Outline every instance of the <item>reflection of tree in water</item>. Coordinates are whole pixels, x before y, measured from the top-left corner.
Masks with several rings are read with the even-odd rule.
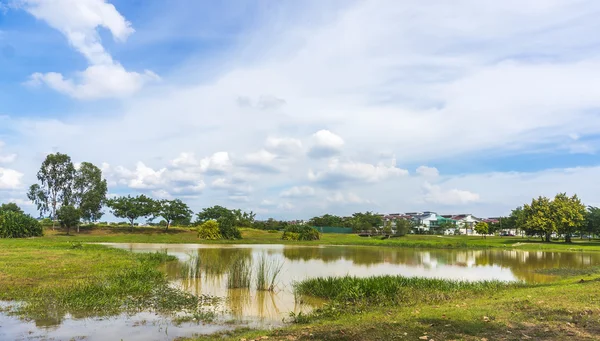
[[[293,261],[301,261],[318,260],[329,263],[341,260],[351,261],[356,265],[371,265],[383,263],[425,267],[435,267],[441,265],[449,265],[466,267],[471,266],[498,266],[510,269],[517,278],[526,281],[543,281],[551,279],[546,275],[538,274],[534,270],[561,267],[582,268],[600,263],[600,254],[590,253],[555,252],[503,250],[425,250],[366,247],[290,247],[283,250],[284,257]]]

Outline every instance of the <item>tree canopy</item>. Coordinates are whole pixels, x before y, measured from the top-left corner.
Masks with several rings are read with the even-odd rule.
[[[129,196],[123,196],[108,200],[106,205],[111,208],[111,213],[116,217],[126,219],[129,221],[132,232],[133,230],[135,221],[140,218],[147,218],[156,214],[156,202],[152,199],[144,195],[141,195],[133,197],[128,195]]]
[[[189,209],[188,205],[179,199],[172,200],[162,200],[157,203],[158,212],[155,212],[159,215],[163,217],[166,223],[166,230],[169,228],[172,222],[177,221],[189,220],[191,217],[193,212]]]

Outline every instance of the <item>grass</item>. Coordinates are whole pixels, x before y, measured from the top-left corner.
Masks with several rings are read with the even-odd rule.
[[[256,268],[256,289],[264,291],[274,291],[275,287],[277,284],[277,280],[281,272],[283,266],[283,262],[268,258],[263,252],[258,260],[258,264]]]
[[[137,254],[98,245],[81,245],[38,238],[36,239],[2,240],[0,251],[0,300],[22,302],[11,313],[30,319],[43,320],[50,324],[60,323],[66,313],[78,317],[115,315],[125,311],[132,312],[144,309],[164,313],[179,311],[196,311],[202,305],[199,298],[170,287],[163,273],[156,268],[161,264],[176,259],[163,252],[144,254]]]
[[[237,330],[219,334],[221,340],[258,340],[266,336],[270,340],[484,340],[600,340],[600,273],[596,273],[582,282],[578,276],[565,276],[553,283],[541,285],[529,285],[494,282],[477,282],[473,283],[430,279],[411,279],[389,276],[358,279],[350,277],[339,279],[315,279],[302,282],[296,286],[297,290],[329,298],[329,304],[311,314],[293,316],[294,324],[274,330]],[[356,300],[349,300],[355,290],[366,296]],[[396,290],[401,291],[403,296],[417,296],[399,299]],[[214,335],[194,339],[199,340],[213,339]]]
[[[360,237],[356,235],[330,234],[321,234],[321,240],[315,241],[291,241],[281,240],[281,233],[272,233],[265,231],[246,228],[241,229],[243,240],[199,240],[195,231],[191,228],[173,227],[167,231],[156,227],[136,227],[133,233],[126,227],[98,227],[92,228],[86,227],[81,229],[81,233],[71,236],[66,236],[63,230],[46,230],[46,235],[43,239],[62,241],[67,240],[75,242],[105,242],[128,243],[191,243],[214,244],[276,244],[299,245],[362,245],[413,248],[446,249],[478,249],[495,248],[525,250],[558,251],[600,251],[600,241],[596,240],[590,241],[586,240],[574,239],[572,244],[567,244],[560,242],[545,243],[536,238],[508,237],[490,237],[484,238],[473,236],[448,236],[410,235],[398,238],[382,239],[378,237]]]
[[[381,276],[361,278],[347,276],[345,277],[331,277],[308,279],[295,284],[294,288],[296,296],[312,296],[342,302],[348,302],[355,303],[360,302],[372,305],[413,305],[419,303],[444,301],[459,295],[471,295],[501,290],[509,288],[517,288],[525,286],[522,282],[510,283],[498,281],[482,281],[474,282],[397,276]]]
[[[227,279],[227,289],[236,289],[240,288],[249,289],[251,281],[252,273],[252,260],[245,257],[237,257],[230,263]]]

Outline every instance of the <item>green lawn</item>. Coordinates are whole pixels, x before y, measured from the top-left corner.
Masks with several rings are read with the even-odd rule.
[[[556,241],[549,243],[545,243],[536,238],[508,237],[490,237],[484,238],[472,236],[446,236],[412,235],[398,238],[384,239],[380,237],[362,237],[352,234],[323,234],[321,240],[309,242],[281,240],[281,233],[270,233],[261,230],[247,229],[242,229],[243,240],[230,241],[213,241],[199,240],[195,231],[189,228],[172,227],[167,231],[161,228],[145,227],[138,227],[132,232],[126,227],[107,227],[103,228],[82,229],[81,233],[67,236],[61,231],[46,230],[46,235],[43,239],[62,241],[63,240],[86,242],[149,243],[206,243],[281,244],[330,245],[363,245],[416,248],[510,248],[524,250],[571,251],[600,251],[600,241],[591,241],[575,239],[571,245]]]

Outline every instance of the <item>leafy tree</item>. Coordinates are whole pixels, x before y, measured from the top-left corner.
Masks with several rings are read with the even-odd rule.
[[[250,227],[253,225],[255,218],[256,214],[251,211],[252,212],[245,212],[239,209],[236,209],[231,212],[234,214],[237,224],[237,226],[244,227]]]
[[[396,222],[396,235],[399,236],[404,236],[409,233],[409,232],[413,225],[411,221],[404,219],[397,219]]]
[[[437,228],[437,231],[438,229],[439,233],[444,234],[446,230],[451,230],[456,228],[456,225],[453,223],[449,221],[443,221]]]
[[[75,173],[75,169],[70,157],[65,154],[57,153],[48,155],[42,164],[40,169],[37,174],[37,178],[41,184],[35,184],[31,186],[27,195],[29,199],[33,201],[42,215],[50,211],[52,218],[55,222],[57,209],[61,205],[66,203],[68,204],[72,194],[72,189]]]
[[[530,205],[526,204],[523,207],[523,218],[525,222],[524,227],[527,235],[536,235],[541,236],[544,241],[549,242],[552,233],[557,231],[556,226],[556,222],[553,215],[551,202],[548,198],[540,196],[537,199],[533,199]]]
[[[75,173],[73,185],[73,203],[79,208],[81,212],[82,219],[88,222],[94,222],[99,220],[103,215],[102,208],[106,202],[107,186],[107,181],[102,178],[102,171],[96,166],[88,162],[83,162]]]
[[[119,218],[128,219],[132,232],[135,226],[134,221],[142,217],[147,218],[156,214],[156,204],[154,200],[144,195],[133,197],[129,196],[123,196],[108,200],[107,206],[111,208],[111,212],[114,216]]]
[[[487,223],[485,222],[478,222],[475,226],[474,228],[477,233],[480,234],[481,234],[484,239],[489,232],[489,227]]]
[[[600,208],[596,207],[588,206],[587,210],[585,222],[582,228],[582,238],[583,236],[583,232],[587,233],[591,240],[592,235],[596,235],[600,234]]]
[[[0,205],[0,214],[2,214],[4,212],[12,212],[24,214],[23,210],[15,203],[11,203],[13,202],[9,203],[8,203]]]
[[[67,230],[67,235],[69,235],[71,227],[79,227],[81,216],[82,216],[81,211],[72,205],[62,205],[57,212],[57,219],[59,220],[61,227],[66,228]]]
[[[198,237],[199,239],[212,240],[217,240],[222,239],[220,232],[220,228],[218,222],[214,220],[209,220],[197,227]]]
[[[552,212],[555,223],[558,233],[564,235],[565,241],[567,243],[571,243],[573,232],[580,231],[585,222],[586,207],[582,204],[580,199],[575,195],[569,197],[564,193],[558,193],[555,197],[551,204]]]
[[[308,224],[312,226],[323,227],[332,227],[342,226],[343,224],[343,220],[341,217],[333,215],[327,214],[324,215],[319,217],[314,217],[309,220]]]
[[[385,222],[383,230],[384,234],[391,235],[392,233],[392,223],[390,219],[390,221]]]
[[[188,205],[183,202],[179,199],[173,200],[161,200],[158,204],[158,215],[162,216],[166,222],[166,226],[165,230],[169,230],[168,229],[173,221],[190,220],[193,212],[189,209]]]
[[[230,210],[224,207],[217,205],[207,208],[203,208],[202,212],[197,213],[197,223],[201,224],[202,223],[209,220],[217,220],[224,217],[235,219],[234,213]]]
[[[235,218],[228,216],[224,216],[216,220],[219,224],[220,233],[223,238],[232,240],[235,239],[242,239],[241,233],[235,225]]]

